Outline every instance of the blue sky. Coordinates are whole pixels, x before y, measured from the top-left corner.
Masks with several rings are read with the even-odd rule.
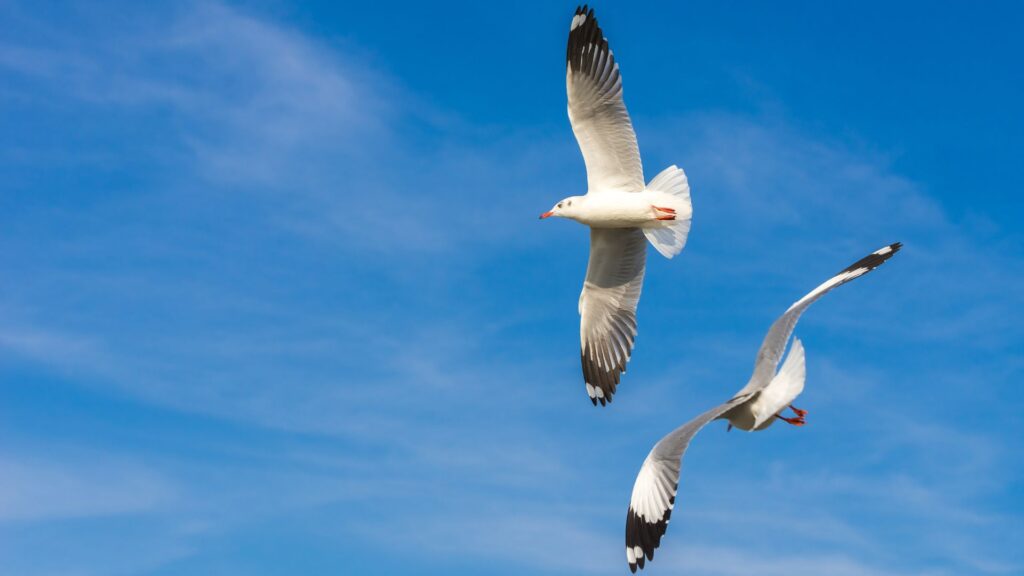
[[[564,46],[572,4],[199,3],[0,3],[0,566],[5,574],[624,574],[623,523],[635,473],[652,444],[675,426],[730,396],[746,382],[761,338],[774,318],[806,291],[866,253],[897,239],[907,246],[889,265],[816,303],[796,329],[807,349],[809,426],[748,435],[710,426],[688,455],[671,526],[651,574],[827,574],[1024,574],[1024,462],[1021,457],[1024,358],[1024,247],[1021,222],[1024,10],[1015,3],[861,4],[710,2],[596,6],[620,64],[648,178],[675,162],[690,175],[695,215],[689,245],[673,262],[650,255],[636,352],[613,406],[592,408],[580,377],[576,304],[587,258],[587,232],[572,222],[537,221],[536,215],[564,196],[585,192],[584,168],[565,116]]]

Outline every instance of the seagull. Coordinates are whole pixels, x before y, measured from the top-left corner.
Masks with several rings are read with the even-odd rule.
[[[805,358],[803,344],[796,337],[780,370],[776,369],[796,324],[803,312],[815,301],[831,290],[872,271],[893,256],[901,247],[901,243],[894,243],[872,253],[846,268],[797,301],[773,323],[759,350],[752,376],[744,388],[728,401],[702,414],[663,437],[648,454],[635,481],[627,514],[625,539],[627,561],[632,572],[644,567],[645,560],[651,560],[667,528],[675,500],[684,452],[697,432],[713,420],[728,419],[729,426],[748,431],[764,430],[779,420],[798,426],[804,425],[807,412],[792,406],[792,401],[803,391],[805,378]],[[782,415],[787,408],[793,412],[793,416]]]
[[[631,355],[637,333],[636,310],[644,278],[647,241],[667,259],[682,251],[689,232],[692,212],[688,181],[684,171],[673,164],[645,186],[637,140],[623,100],[620,71],[592,9],[578,6],[571,22],[567,50],[567,72],[568,116],[586,165],[588,189],[586,195],[566,197],[539,218],[566,217],[591,227],[591,242],[588,268],[579,302],[582,371],[588,394],[594,405],[610,402]]]

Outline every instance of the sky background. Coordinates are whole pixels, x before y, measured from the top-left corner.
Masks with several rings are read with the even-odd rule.
[[[742,388],[768,325],[796,299],[859,257],[896,240],[906,247],[890,264],[817,302],[795,330],[807,347],[806,425],[748,434],[709,425],[688,452],[671,526],[650,574],[741,575],[1024,574],[1024,388],[1023,113],[1024,8],[1020,4],[763,2],[599,3],[597,14],[620,63],[648,180],[674,162],[689,174],[695,214],[688,247],[671,262],[650,251],[636,352],[612,406],[592,408],[579,373],[577,300],[587,260],[588,233],[574,222],[536,219],[558,199],[585,192],[585,171],[565,113],[564,46],[575,3],[85,3],[0,1],[0,572],[13,575],[326,574],[624,574],[623,523],[635,474],[650,447],[665,433]]]

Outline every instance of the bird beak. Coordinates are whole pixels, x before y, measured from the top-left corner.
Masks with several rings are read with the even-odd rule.
[[[549,217],[552,216],[553,212],[554,211],[549,211],[540,215],[539,219],[544,219]]]

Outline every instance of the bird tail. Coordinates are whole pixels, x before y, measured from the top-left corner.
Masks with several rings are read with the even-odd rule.
[[[688,181],[684,171],[673,164],[661,172],[647,185],[647,190],[653,192],[662,192],[662,202],[669,205],[662,207],[674,210],[675,219],[659,221],[657,226],[642,228],[645,236],[655,249],[665,257],[670,259],[679,253],[685,245],[690,230],[692,211]]]
[[[805,350],[799,338],[794,338],[788,354],[777,374],[772,379],[768,386],[761,391],[758,403],[763,407],[763,411],[755,414],[754,430],[762,430],[773,423],[775,415],[786,408],[803,391],[806,377]]]

